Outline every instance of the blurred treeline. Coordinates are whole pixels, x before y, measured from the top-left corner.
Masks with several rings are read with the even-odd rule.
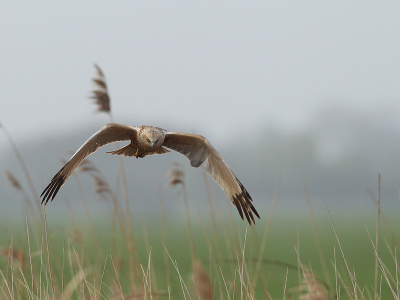
[[[267,125],[256,128],[244,129],[235,135],[230,133],[228,142],[213,141],[219,138],[202,132],[200,127],[196,133],[205,135],[217,149],[253,196],[256,207],[270,203],[274,188],[280,183],[280,197],[285,205],[290,204],[297,199],[304,198],[304,188],[306,184],[309,194],[319,202],[328,201],[330,208],[346,203],[348,209],[359,204],[360,199],[367,202],[372,210],[370,194],[376,194],[378,173],[382,174],[382,204],[397,204],[398,198],[396,174],[400,168],[400,130],[397,109],[383,108],[372,111],[362,111],[333,106],[320,111],[305,124],[296,128],[273,125]],[[172,162],[177,161],[183,163],[190,197],[193,201],[204,201],[205,197],[203,176],[201,170],[191,168],[186,158],[178,153],[159,156],[152,156],[145,159],[124,158],[127,174],[131,201],[136,201],[138,209],[149,210],[157,209],[160,191],[170,198],[174,198],[174,192],[166,188],[167,179],[166,175]],[[87,138],[100,128],[90,123],[88,119],[88,123],[78,124],[62,135],[50,134],[38,136],[18,142],[18,145],[39,193],[62,166],[61,158],[67,160],[71,155],[67,150],[76,151]],[[0,171],[3,175],[0,181],[1,203],[9,208],[16,204],[20,204],[19,197],[7,181],[5,172],[10,171],[24,184],[23,174],[14,153],[9,145],[1,145]],[[108,145],[89,157],[109,181],[111,186],[119,186],[118,163],[117,158],[104,153],[116,146]],[[61,190],[56,200],[61,203],[65,198],[73,204],[78,195],[76,184],[72,177]],[[94,182],[87,176],[81,175],[87,197],[93,198]],[[165,129],[180,131],[180,124],[172,124]],[[117,122],[134,125],[129,119],[124,119]],[[214,185],[217,196],[223,196],[222,192]],[[170,205],[178,208],[177,204]]]

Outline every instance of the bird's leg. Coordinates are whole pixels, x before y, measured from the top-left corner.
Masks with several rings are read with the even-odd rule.
[[[139,158],[139,150],[137,147],[137,150],[135,154],[133,155],[137,158]]]

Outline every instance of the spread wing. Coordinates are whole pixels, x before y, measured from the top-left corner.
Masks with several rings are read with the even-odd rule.
[[[61,186],[65,183],[68,178],[72,173],[86,157],[96,151],[98,148],[110,143],[118,141],[123,141],[128,140],[135,141],[137,137],[137,128],[132,126],[111,123],[106,125],[94,134],[81,146],[64,166],[53,178],[48,186],[44,190],[41,195],[43,203],[47,204],[49,200],[53,200]]]
[[[166,132],[165,139],[163,145],[164,146],[185,155],[190,161],[192,167],[199,167],[207,159],[207,163],[205,169],[219,185],[237,209],[242,219],[244,214],[249,224],[255,223],[253,213],[259,218],[260,218],[258,213],[252,204],[252,198],[244,187],[230,169],[221,156],[212,146],[207,139],[202,136],[193,134],[172,132]]]

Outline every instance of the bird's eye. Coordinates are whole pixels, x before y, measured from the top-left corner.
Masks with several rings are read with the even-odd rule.
[[[147,138],[147,142],[150,143],[150,139]]]
[[[159,139],[157,139],[156,141],[156,145],[158,143]]]

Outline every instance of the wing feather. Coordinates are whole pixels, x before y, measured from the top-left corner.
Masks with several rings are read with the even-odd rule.
[[[232,172],[221,156],[203,136],[185,133],[169,132],[164,131],[166,135],[162,146],[176,151],[186,156],[190,161],[191,166],[198,167],[207,160],[205,170],[216,181],[238,211],[242,219],[246,218],[250,225],[255,222],[253,214],[260,218],[258,213],[252,204],[252,198],[242,184]],[[53,200],[60,188],[72,173],[86,157],[94,152],[100,147],[113,142],[131,140],[130,144],[122,148],[111,152],[111,154],[130,156],[135,155],[137,149],[133,145],[137,145],[137,140],[138,130],[143,127],[136,127],[125,125],[111,123],[106,125],[90,137],[76,152],[71,158],[52,179],[50,183],[43,191],[41,195],[43,203],[47,204],[49,200]],[[146,155],[155,154],[162,154],[170,151],[162,147],[154,153],[149,153]]]
[[[60,188],[72,173],[86,157],[96,151],[100,147],[113,142],[129,140],[134,141],[137,137],[137,128],[132,126],[110,123],[103,127],[89,138],[75,153],[65,165],[53,178],[48,186],[43,191],[41,195],[43,203],[47,204],[49,200],[53,200]]]
[[[137,153],[138,149],[130,143],[126,146],[122,148],[110,152],[106,152],[112,155],[118,155],[131,157],[136,155],[135,154]],[[155,154],[164,154],[170,152],[170,151],[162,147],[160,147],[160,148],[153,152],[146,152],[144,156],[142,157]]]
[[[164,141],[163,146],[176,151],[184,155],[190,160],[191,166],[198,167],[207,159],[207,163],[205,169],[219,185],[224,192],[231,201],[233,205],[237,208],[242,219],[246,218],[250,225],[254,222],[253,212],[258,218],[260,218],[258,213],[252,204],[252,198],[244,187],[230,169],[221,156],[213,147],[205,137],[198,135],[183,133],[171,132],[167,132]]]

